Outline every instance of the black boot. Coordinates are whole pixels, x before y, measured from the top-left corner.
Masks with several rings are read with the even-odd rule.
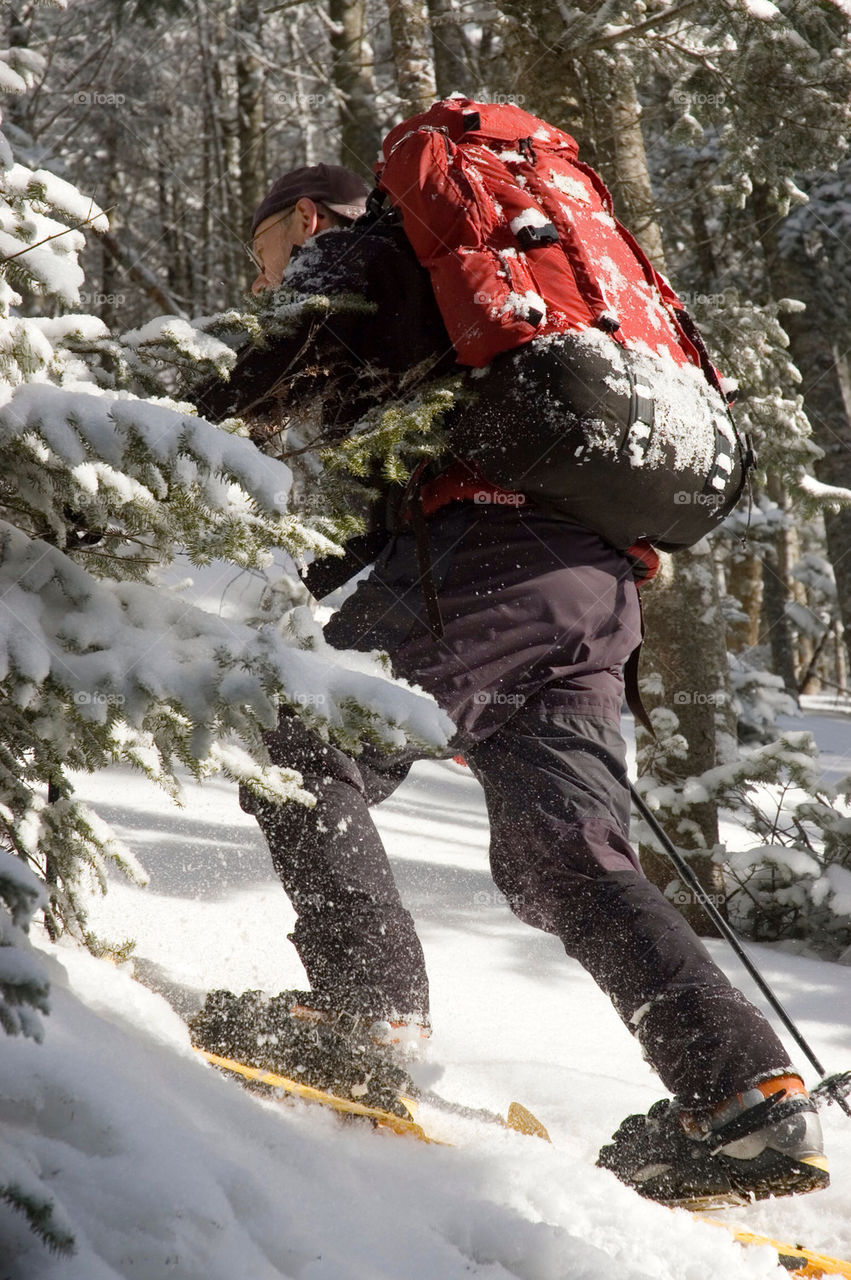
[[[700,1208],[721,1204],[740,1204],[773,1196],[797,1194],[829,1186],[829,1176],[816,1109],[797,1077],[767,1081],[728,1101],[700,1120],[671,1099],[655,1103],[647,1115],[631,1115],[621,1125],[610,1143],[601,1149],[596,1164],[611,1171],[645,1197],[671,1205]]]
[[[223,989],[209,993],[203,1008],[188,1022],[193,1045],[209,1052],[294,1079],[298,1082],[407,1117],[409,1113],[398,1098],[416,1093],[412,1080],[396,1059],[395,1047],[387,1033],[389,1024],[364,1013],[322,1007],[325,1002],[313,992],[288,991],[272,997],[260,991],[248,991],[239,996]]]

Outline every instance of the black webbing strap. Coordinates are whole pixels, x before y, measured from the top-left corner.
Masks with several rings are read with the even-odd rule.
[[[627,427],[621,447],[621,453],[629,452],[633,456],[636,450],[640,451],[641,461],[645,459],[650,448],[655,424],[655,399],[639,391],[639,384],[628,358],[628,354],[624,352],[624,368],[630,387],[630,401]],[[647,429],[639,434],[634,430],[639,424]]]
[[[623,667],[624,685],[624,691],[626,702],[636,721],[642,725],[655,741],[656,735],[651,721],[642,700],[639,688],[638,677],[640,656],[644,637],[644,619],[640,593],[638,593],[640,615],[641,637],[638,644],[630,654]]]
[[[421,583],[429,627],[435,638],[443,638],[444,628],[432,567],[428,530],[422,507],[418,486],[411,494],[408,508],[414,535]]]

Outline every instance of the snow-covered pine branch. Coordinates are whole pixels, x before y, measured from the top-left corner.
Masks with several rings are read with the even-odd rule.
[[[171,723],[166,737],[183,763],[202,766],[214,740],[234,731],[252,738],[276,722],[276,694],[298,707],[309,690],[311,717],[350,742],[369,721],[374,739],[389,746],[403,745],[407,737],[437,749],[444,744],[450,723],[434,703],[386,680],[380,668],[357,654],[339,653],[325,645],[317,628],[305,644],[304,619],[297,639],[281,635],[274,627],[255,627],[210,613],[148,583],[96,579],[59,550],[0,521],[0,684],[13,706],[37,716],[44,708],[42,697],[56,690],[66,701],[68,741],[63,746],[81,766],[86,767],[87,732],[121,719],[156,736],[156,722],[166,715]]]
[[[685,837],[694,835],[687,815],[691,807],[713,797],[753,838],[746,848],[727,848],[723,844],[713,851],[713,859],[721,868],[730,920],[745,933],[760,940],[800,939],[826,955],[837,956],[851,944],[851,778],[830,787],[822,781],[817,748],[808,731],[786,732],[774,740],[742,752],[738,758],[671,787],[645,778],[641,788],[650,807],[675,814]],[[672,876],[671,893],[680,888]]]
[[[28,530],[84,557],[91,570],[109,576],[143,576],[152,562],[167,563],[177,550],[184,549],[197,564],[220,558],[243,566],[267,563],[269,547],[282,547],[293,556],[329,554],[339,550],[326,535],[285,512],[291,477],[287,467],[261,454],[251,442],[167,405],[124,395],[113,397],[36,383],[18,387],[0,413],[0,466],[8,481],[0,481],[0,502]]]
[[[800,494],[804,504],[811,506],[815,509],[824,509],[837,510],[843,507],[851,507],[851,488],[847,488],[823,483],[809,475],[804,475],[797,482],[796,487]]]

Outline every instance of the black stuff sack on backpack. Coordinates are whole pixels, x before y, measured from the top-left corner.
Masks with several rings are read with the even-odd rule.
[[[537,509],[570,516],[623,550],[644,537],[661,550],[672,551],[691,546],[723,521],[739,500],[750,462],[720,392],[710,385],[699,368],[674,364],[652,354],[628,349],[599,329],[535,339],[518,350],[502,354],[472,377],[479,397],[454,423],[450,443],[456,453],[476,462],[490,481],[528,496]]]

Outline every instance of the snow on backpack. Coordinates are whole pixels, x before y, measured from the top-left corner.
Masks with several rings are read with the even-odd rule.
[[[596,172],[579,160],[575,139],[515,106],[483,104],[455,96],[398,125],[387,135],[376,172],[379,190],[400,213],[407,238],[429,276],[459,362],[473,368],[479,396],[452,431],[455,452],[475,462],[490,481],[533,498],[537,508],[570,515],[622,549],[645,537],[668,551],[692,545],[727,516],[742,492],[750,460],[732,420],[715,370],[686,309],[628,232],[613,216],[611,196]]]

